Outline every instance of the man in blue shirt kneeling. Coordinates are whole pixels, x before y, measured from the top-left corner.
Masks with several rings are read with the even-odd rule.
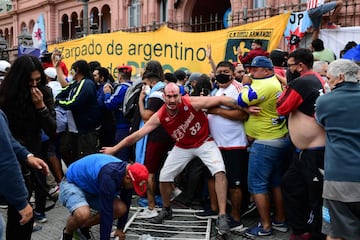
[[[67,220],[66,226],[63,231],[63,240],[72,239],[74,230],[75,232],[79,227],[81,234],[89,236],[88,228],[92,226],[100,223],[100,240],[109,240],[112,227],[113,219],[119,218],[115,235],[122,239],[126,238],[123,230],[127,220],[133,188],[138,195],[146,194],[147,181],[149,173],[145,166],[137,163],[130,164],[113,156],[104,154],[91,154],[80,159],[70,165],[63,180],[60,184],[60,189],[59,200],[68,209],[71,214]],[[96,210],[98,214],[91,215],[90,208]]]

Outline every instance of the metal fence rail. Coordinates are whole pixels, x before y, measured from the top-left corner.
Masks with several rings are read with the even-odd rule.
[[[120,29],[118,30],[129,32],[137,32],[152,31],[158,29],[161,25],[165,24],[170,28],[180,31],[189,32],[203,32],[224,29],[223,17],[216,13],[210,13],[206,15],[192,17],[189,22],[168,22],[164,23],[154,22],[152,24]],[[236,26],[265,19],[289,11],[293,11],[297,12],[306,10],[306,3],[296,4],[292,3],[288,5],[283,4],[279,4],[275,6],[268,6],[264,8],[251,9],[243,8],[243,11],[233,12],[227,23],[231,26]],[[360,26],[360,0],[344,0],[344,4],[341,12],[339,16],[338,23],[343,27],[356,26]],[[323,16],[323,22],[329,21],[330,13]]]
[[[205,220],[201,220],[197,219],[193,214],[199,210],[181,209],[173,208],[173,216],[171,220],[166,220],[161,224],[154,224],[150,223],[149,219],[138,219],[137,216],[142,208],[138,208],[136,212],[132,216],[127,223],[124,229],[126,231],[127,239],[141,239],[141,236],[151,236],[151,239],[165,239],[169,240],[190,239],[199,239],[206,240],[210,239],[211,227],[211,219]]]

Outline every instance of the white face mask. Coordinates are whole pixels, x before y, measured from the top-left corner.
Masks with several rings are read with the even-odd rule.
[[[72,82],[73,81],[73,77],[70,73],[66,78],[67,83],[68,82]]]
[[[329,84],[327,83],[329,82],[325,82],[324,86],[325,90],[325,93],[331,92],[331,88]]]
[[[149,96],[151,91],[151,90],[150,86],[146,85],[144,87],[144,91],[147,96]]]

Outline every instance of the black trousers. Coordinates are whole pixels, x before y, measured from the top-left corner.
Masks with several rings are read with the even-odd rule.
[[[290,226],[295,234],[299,235],[308,231],[311,235],[311,239],[321,240],[326,238],[321,232],[322,218],[321,212],[323,199],[322,200],[323,176],[318,169],[324,169],[324,148],[319,149],[311,149],[299,151],[294,151],[291,165],[285,174],[282,180],[282,190],[285,209],[289,226]]]
[[[33,218],[27,223],[23,225],[20,225],[19,220],[20,222],[21,216],[19,213],[15,208],[10,205],[8,207],[7,215],[6,236],[6,240],[31,240],[31,236],[33,228],[34,218]],[[29,201],[32,191],[33,191],[33,187],[31,183],[31,177],[30,173],[27,169],[23,169],[23,174],[26,186],[29,194],[28,199]]]

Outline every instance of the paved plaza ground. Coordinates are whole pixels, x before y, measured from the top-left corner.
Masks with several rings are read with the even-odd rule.
[[[48,222],[43,224],[38,224],[42,226],[42,230],[32,233],[32,240],[56,240],[60,239],[61,234],[66,222],[66,220],[69,214],[66,208],[57,203],[53,209],[46,213]],[[246,239],[281,240],[285,240],[289,238],[290,233],[283,233],[274,231],[274,235],[269,237],[249,238],[240,233],[233,233],[225,239],[231,239],[235,240]],[[256,210],[254,212],[243,218],[242,220],[245,226],[254,226],[258,220],[258,216]],[[91,231],[93,235],[93,239],[96,240],[100,239],[99,234],[99,226],[94,226],[96,227],[92,227]],[[213,221],[211,229],[211,239],[224,239],[217,236]],[[2,209],[0,211],[4,217],[6,222],[6,210]],[[166,239],[165,237],[160,239]]]

